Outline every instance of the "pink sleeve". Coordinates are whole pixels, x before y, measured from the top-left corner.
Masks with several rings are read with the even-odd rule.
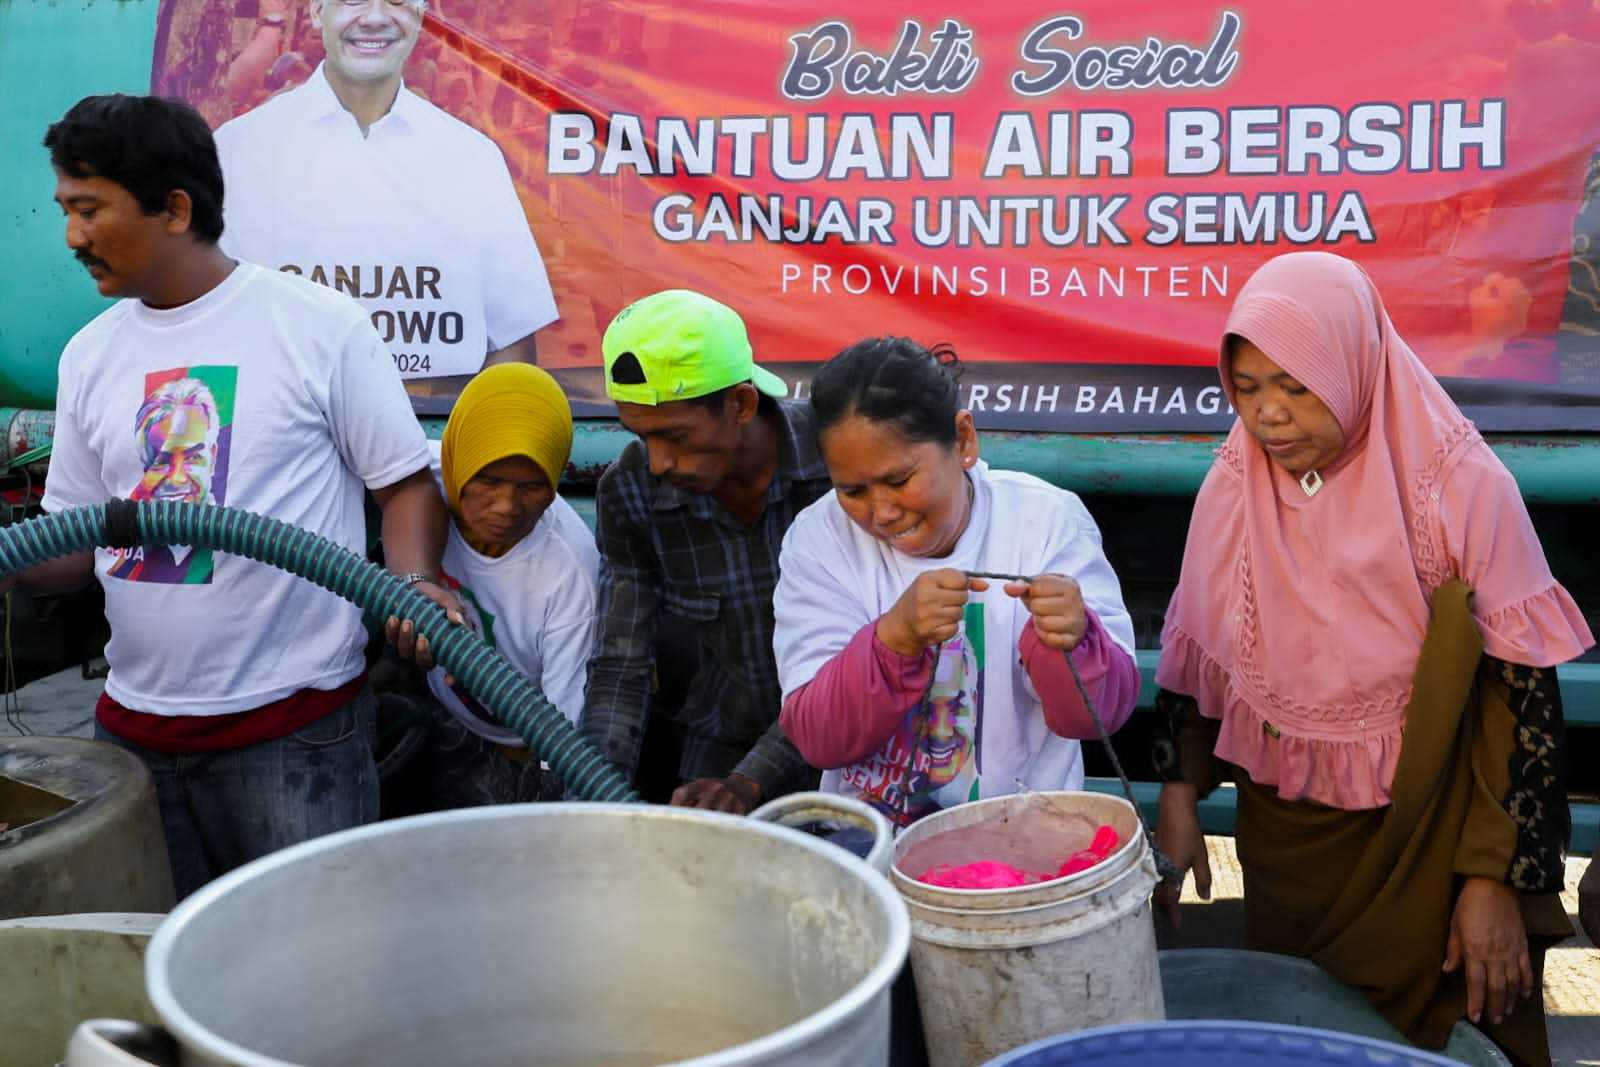
[[[910,658],[890,649],[876,638],[876,619],[861,628],[844,648],[825,664],[811,681],[792,692],[784,702],[779,720],[786,735],[810,765],[824,769],[842,768],[865,758],[885,743],[920,699],[933,661],[929,651]]]
[[[1486,447],[1466,455],[1444,484],[1437,510],[1450,571],[1473,588],[1472,610],[1482,630],[1485,652],[1496,659],[1545,669],[1575,658],[1595,643],[1580,608],[1552,575],[1515,480]]]
[[[1132,656],[1110,639],[1092,610],[1086,609],[1088,625],[1083,638],[1070,654],[1108,733],[1114,733],[1127,721],[1137,701],[1140,682],[1138,668]],[[1021,659],[1036,692],[1040,694],[1046,723],[1055,734],[1077,740],[1097,739],[1098,734],[1060,650],[1044,645],[1029,619],[1018,642]]]

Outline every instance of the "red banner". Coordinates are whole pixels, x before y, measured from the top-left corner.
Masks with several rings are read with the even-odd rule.
[[[535,7],[498,0],[439,0],[404,65],[405,88],[490,137],[500,148],[550,280],[559,319],[537,329],[538,362],[560,373],[579,398],[599,398],[599,342],[605,323],[630,300],[664,287],[699,288],[741,311],[762,361],[794,377],[861,336],[890,333],[952,343],[969,365],[968,402],[987,425],[1071,431],[1216,428],[1228,419],[1212,370],[1220,327],[1234,295],[1263,260],[1297,248],[1333,251],[1361,262],[1377,281],[1400,331],[1486,429],[1600,429],[1600,221],[1594,203],[1600,98],[1588,85],[1600,64],[1600,20],[1587,4],[1534,0],[1442,0],[1324,5],[1245,0],[1224,5],[1083,3],[1062,14],[1009,0],[919,12],[870,4],[865,14],[809,3],[553,0]],[[272,0],[163,0],[153,89],[193,101],[218,126],[315,77],[332,23],[321,3],[274,10]],[[406,176],[444,212],[459,192],[424,172]],[[371,8],[375,26],[400,0],[327,0],[327,8]],[[412,211],[395,224],[426,229],[434,214]],[[336,220],[341,191],[331,190],[321,205]]]

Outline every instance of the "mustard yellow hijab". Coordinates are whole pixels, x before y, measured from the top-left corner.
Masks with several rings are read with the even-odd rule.
[[[527,456],[544,472],[553,488],[558,486],[572,449],[573,423],[569,402],[551,374],[537,367],[521,363],[505,363],[484,369],[463,389],[449,417],[441,441],[441,471],[450,512],[458,516],[462,487],[488,465],[511,456]]]

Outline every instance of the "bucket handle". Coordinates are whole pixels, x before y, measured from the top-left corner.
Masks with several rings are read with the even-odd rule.
[[[749,818],[791,827],[824,820],[842,822],[871,832],[875,841],[863,862],[886,877],[890,867],[894,838],[893,830],[885,815],[863,802],[849,797],[815,791],[790,794],[766,803],[750,813]]]
[[[63,1067],[166,1067],[178,1063],[176,1046],[170,1035],[161,1028],[119,1019],[97,1018],[83,1021],[72,1034]]]

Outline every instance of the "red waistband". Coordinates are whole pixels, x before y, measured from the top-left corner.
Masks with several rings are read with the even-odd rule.
[[[105,730],[123,739],[158,752],[173,753],[203,752],[237,748],[287,736],[338,710],[357,696],[368,681],[366,672],[332,690],[302,689],[288,696],[253,709],[228,714],[171,716],[147,713],[125,708],[103,691],[96,705],[96,720]]]

